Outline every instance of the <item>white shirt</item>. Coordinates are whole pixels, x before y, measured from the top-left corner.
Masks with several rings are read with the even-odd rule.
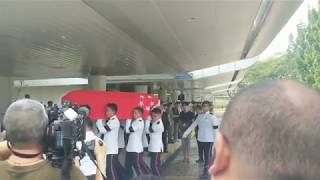
[[[150,120],[145,120],[145,125],[142,138],[143,147],[146,148],[147,148],[149,144],[148,143],[147,133],[148,134],[149,134],[148,131],[150,124]]]
[[[148,131],[150,135],[150,141],[149,146],[148,148],[149,152],[162,152],[163,150],[162,134],[164,131],[164,127],[161,119],[158,119],[160,120],[150,122],[150,126],[152,127],[153,132],[150,132],[148,127]]]
[[[144,122],[141,117],[140,119],[127,121],[128,125],[126,131],[128,133],[130,133],[127,146],[126,149],[127,152],[134,152],[139,153],[143,152],[142,135],[143,135],[144,127]],[[130,131],[130,127],[132,127],[133,132]]]
[[[86,176],[96,175],[96,167],[94,163],[92,161],[87,153],[86,153],[84,157],[80,160],[80,169],[82,173]],[[86,138],[84,142],[88,142],[98,139],[96,140],[100,140],[92,131],[88,131],[87,133],[86,131]]]
[[[199,129],[198,132],[198,136],[197,140],[201,142],[214,142],[216,138],[216,136],[217,130],[213,127],[219,125],[218,120],[216,117],[208,112],[207,113],[203,113],[199,114],[197,118],[190,126],[186,131],[184,134],[190,134],[193,129],[194,129],[197,125]]]
[[[125,130],[120,127],[119,129],[118,138],[118,147],[120,148],[124,148],[125,146],[124,134]],[[125,123],[120,123],[121,126],[125,127],[124,124]]]
[[[117,117],[116,116],[112,116],[109,121],[105,122],[107,121],[98,120],[96,124],[98,129],[101,134],[104,134],[104,143],[106,144],[107,148],[107,155],[110,154],[118,154],[118,137],[120,125],[120,123]],[[111,130],[112,131],[107,131],[104,126],[107,125],[108,125]]]

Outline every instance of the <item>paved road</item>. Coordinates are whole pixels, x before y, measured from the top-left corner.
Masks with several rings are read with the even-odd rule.
[[[163,175],[164,178],[168,180],[200,180],[198,177],[202,174],[203,170],[203,164],[199,164],[195,162],[198,158],[198,154],[196,141],[195,138],[192,138],[191,145],[191,161],[190,163],[186,163],[182,162],[183,158],[182,152],[180,153],[174,161],[170,163],[168,167],[164,170]]]

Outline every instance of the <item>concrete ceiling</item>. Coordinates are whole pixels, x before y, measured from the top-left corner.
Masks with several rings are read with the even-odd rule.
[[[0,75],[10,76],[27,79],[36,79],[66,77],[85,77],[89,74],[108,75],[159,74],[167,74],[190,71],[239,60],[261,3],[260,0],[183,0],[54,0],[33,1],[10,0],[0,0]],[[274,0],[271,10],[260,32],[249,53],[248,57],[254,57],[263,51],[299,6],[302,0]],[[233,74],[229,74],[212,78],[217,80],[204,80],[198,82],[204,86],[229,81]]]

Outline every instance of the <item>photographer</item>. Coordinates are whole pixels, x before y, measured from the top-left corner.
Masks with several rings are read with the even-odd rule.
[[[6,137],[11,154],[9,158],[5,161],[0,162],[0,175],[1,179],[22,180],[55,180],[60,179],[61,174],[60,169],[52,167],[50,163],[43,158],[44,157],[43,153],[45,134],[48,123],[48,118],[43,105],[36,101],[28,99],[24,99],[15,102],[9,106],[4,118],[4,124],[6,131]],[[86,180],[86,178],[77,167],[72,167],[70,173],[71,179],[78,180]]]
[[[81,172],[89,179],[87,180],[99,180],[103,179],[100,173],[101,173],[100,170],[105,170],[106,152],[106,146],[104,145],[103,144],[101,139],[96,136],[93,132],[93,130],[94,122],[87,117],[86,120],[85,119],[86,125],[86,138],[84,141],[85,143],[88,147],[89,152],[86,152],[85,156],[80,160],[79,164]],[[90,107],[88,106],[84,106],[79,109],[80,112],[84,112],[87,116],[90,114]],[[98,169],[93,161],[96,161],[99,169]],[[91,156],[95,155],[95,157],[90,157],[89,153],[91,154]],[[95,159],[90,159],[93,158]]]

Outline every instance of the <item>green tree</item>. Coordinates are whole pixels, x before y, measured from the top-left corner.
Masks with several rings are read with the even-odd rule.
[[[263,61],[257,62],[256,64],[249,68],[249,69],[246,73],[244,79],[240,82],[239,87],[242,88],[258,82],[262,80],[266,80],[285,79],[298,79],[299,75],[297,73],[296,67],[294,62],[292,59],[288,58],[288,55],[281,55],[283,56],[276,57]]]
[[[308,19],[309,21],[308,25],[300,24],[297,26],[298,34],[297,38],[295,40],[291,34],[289,37],[289,46],[287,52],[287,54],[279,57],[275,57],[268,60],[257,63],[253,66],[247,71],[243,80],[239,85],[240,88],[250,85],[262,80],[285,79],[291,79],[298,80],[302,81],[316,89],[320,90],[320,14],[315,10],[310,10]]]
[[[288,50],[288,58],[293,59],[297,68],[299,76],[299,79],[308,84],[314,88],[320,90],[320,14],[315,10],[310,10],[308,20],[310,21],[306,27],[303,25],[298,25],[298,35],[295,41]]]

